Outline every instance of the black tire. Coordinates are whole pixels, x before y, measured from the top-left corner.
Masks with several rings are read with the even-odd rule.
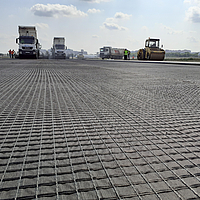
[[[142,56],[140,52],[139,55],[137,57],[138,60],[142,60]]]

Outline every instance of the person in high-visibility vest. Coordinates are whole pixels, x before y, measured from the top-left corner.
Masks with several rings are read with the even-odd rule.
[[[127,60],[128,52],[128,50],[126,48],[124,51],[124,60]]]

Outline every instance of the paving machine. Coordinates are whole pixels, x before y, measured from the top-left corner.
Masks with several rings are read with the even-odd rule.
[[[156,60],[160,61],[164,60],[165,55],[165,51],[161,48],[160,47],[160,39],[154,39],[150,38],[146,40],[145,44],[145,48],[143,49],[139,49],[139,51],[137,53],[137,59],[140,60]]]

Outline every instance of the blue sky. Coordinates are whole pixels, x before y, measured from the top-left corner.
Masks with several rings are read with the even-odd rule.
[[[28,0],[8,1],[0,0],[1,4],[0,11],[0,52],[6,52],[11,48],[17,50],[18,46],[15,44],[15,40],[18,36],[18,25],[34,25],[37,27],[38,37],[43,49],[50,49],[52,46],[53,37],[58,36],[64,36],[66,40],[66,44],[70,49],[77,50],[83,49],[91,53],[98,52],[100,47],[107,45],[114,47],[118,47],[127,48],[131,50],[136,50],[143,47],[145,39],[149,37],[160,38],[165,49],[189,49],[198,52],[200,51],[200,0],[125,0],[47,0],[42,1]]]

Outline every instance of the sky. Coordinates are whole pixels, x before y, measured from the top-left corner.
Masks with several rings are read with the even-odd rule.
[[[12,1],[0,0],[0,53],[7,53],[10,48],[17,51],[18,47],[15,40],[18,36],[18,26],[36,26],[39,41],[43,49],[51,49],[54,37],[65,37],[66,45],[69,49],[79,51],[83,49],[91,54],[98,52],[100,47],[107,46],[126,48],[130,50],[137,50],[144,47],[144,42],[148,37],[156,38],[160,38],[165,49],[176,50],[188,49],[194,52],[200,52],[200,0],[45,0],[41,1],[31,0],[18,0]]]

